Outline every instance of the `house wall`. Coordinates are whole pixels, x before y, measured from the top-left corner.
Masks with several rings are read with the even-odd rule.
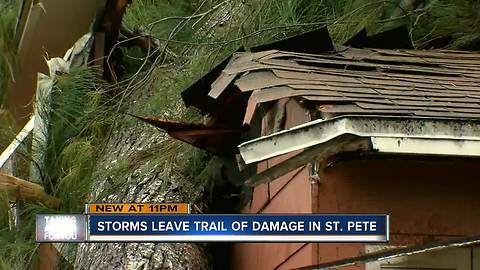
[[[477,161],[458,158],[440,159],[430,159],[415,157],[402,157],[374,156],[340,161],[321,171],[321,182],[312,182],[307,165],[295,170],[269,183],[258,186],[254,189],[251,203],[244,208],[244,213],[381,213],[390,214],[390,245],[401,246],[421,244],[437,240],[445,240],[463,236],[471,236],[480,232],[480,185]],[[232,254],[232,269],[289,269],[309,265],[329,262],[363,255],[369,251],[365,244],[341,243],[242,243],[233,245]],[[293,99],[286,103],[284,130],[310,120],[305,109]],[[267,160],[258,164],[258,173],[299,153],[297,152]],[[448,261],[456,261],[455,265],[467,266],[464,256],[456,256],[453,252]],[[265,115],[262,135],[267,135],[278,130],[269,130],[272,124]],[[365,270],[365,264],[340,268],[344,270]],[[403,260],[413,262],[422,261],[421,267],[426,266],[425,258],[432,257],[427,255],[417,259]],[[377,269],[382,264],[377,264],[372,269]]]
[[[367,270],[392,270],[411,269],[413,265],[416,269],[439,270],[474,270],[479,269],[478,267],[480,260],[480,248],[470,247],[464,247],[462,248],[451,248],[408,256],[404,256],[385,260],[367,263],[364,268]],[[387,246],[379,245],[366,245],[366,252],[370,253],[378,251]]]
[[[480,233],[480,183],[476,173],[477,163],[459,159],[426,161],[413,158],[401,158],[391,159],[385,158],[342,161],[324,171],[322,183],[311,184],[308,168],[300,168],[271,183],[255,189],[252,204],[244,210],[248,213],[305,213],[309,211],[316,213],[390,213],[391,246],[404,246],[422,244],[433,241],[476,235]],[[233,249],[234,269],[287,269],[312,264],[324,263],[361,255],[370,251],[362,244],[312,244],[290,243],[288,244],[236,244]],[[388,262],[392,265],[454,269],[470,269],[470,257],[464,255],[465,249],[418,255],[395,259]],[[381,263],[376,263],[367,268],[363,265],[340,268],[346,270],[380,269]],[[275,195],[273,186],[288,183]],[[309,198],[310,193],[312,206],[308,208]],[[444,259],[431,259],[439,256]]]
[[[244,208],[243,213],[311,213],[313,204],[311,184],[309,178],[309,171],[305,166],[289,173],[270,183],[257,186],[253,191],[252,201]],[[238,243],[233,245],[232,254],[232,269],[289,269],[311,264],[316,253],[315,246],[311,244],[299,243]],[[283,129],[292,127],[309,121],[310,117],[307,111],[293,99],[285,99],[279,101],[276,108],[272,109],[262,120],[262,135],[267,135],[279,128]],[[257,172],[260,172],[285,160],[299,152],[295,152],[268,160],[258,164]]]
[[[314,200],[317,204],[313,206],[313,213],[369,213],[390,214],[390,241],[387,245],[396,246],[408,246],[480,234],[480,184],[477,173],[478,161],[458,158],[428,160],[414,157],[395,157],[379,156],[370,158],[346,160],[338,162],[323,171],[321,182],[314,185]],[[470,269],[470,257],[459,256],[465,252],[456,250],[436,253],[402,257],[386,263],[412,267],[440,267],[444,269]],[[313,257],[319,264],[364,254],[371,251],[362,244],[315,244],[318,253]],[[367,268],[363,265],[343,269],[356,269],[379,270],[382,263],[376,263]],[[442,260],[428,258],[435,258],[443,254]]]
[[[324,182],[318,187],[317,212],[324,213],[332,212],[337,213],[383,213],[390,214],[390,245],[400,246],[421,244],[435,240],[444,240],[464,236],[471,236],[480,233],[480,183],[478,173],[478,161],[468,161],[467,159],[423,160],[419,158],[390,158],[381,156],[370,159],[359,159],[340,162],[324,171]]]

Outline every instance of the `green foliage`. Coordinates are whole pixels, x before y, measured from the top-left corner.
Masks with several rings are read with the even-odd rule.
[[[62,170],[61,175],[57,181],[54,194],[57,194],[58,197],[62,199],[64,209],[73,209],[70,211],[81,211],[81,206],[87,199],[91,186],[92,177],[91,176],[95,163],[98,145],[95,145],[92,138],[84,137],[74,138],[62,149],[59,160],[61,165],[56,168]]]
[[[0,128],[0,149],[4,149],[9,145],[16,135],[15,132],[16,131],[14,127],[16,126],[15,121],[10,113],[6,110],[2,108],[0,108],[0,126],[3,128]]]
[[[476,0],[433,0],[419,13],[413,26],[413,36],[415,41],[415,45],[420,48],[427,47],[431,44],[444,39],[444,42],[439,44],[451,48],[463,48],[480,50],[480,1]]]
[[[62,211],[80,212],[90,189],[92,171],[94,167],[97,155],[102,145],[107,126],[112,122],[111,113],[112,111],[108,104],[109,100],[101,97],[105,88],[103,83],[96,78],[95,70],[90,68],[76,68],[68,74],[56,76],[51,97],[50,106],[41,111],[48,112],[43,116],[49,120],[49,132],[48,136],[45,166],[42,170],[47,191],[63,200]]]
[[[4,103],[7,92],[7,88],[14,77],[14,73],[16,49],[15,38],[14,40],[15,32],[15,28],[17,12],[17,1],[13,0],[0,0],[0,9],[2,13],[0,17],[0,104]]]
[[[0,243],[2,247],[0,251],[0,269],[28,269],[35,260],[35,251],[38,246],[34,241],[35,213],[83,213],[83,206],[89,194],[92,182],[92,173],[100,150],[103,144],[106,132],[106,127],[112,122],[112,101],[104,92],[107,86],[96,78],[95,70],[88,68],[78,68],[72,70],[67,74],[55,76],[50,103],[44,102],[47,107],[41,109],[41,117],[48,120],[49,130],[46,145],[45,163],[41,171],[46,192],[60,199],[62,203],[59,209],[49,209],[41,205],[26,205],[22,207],[21,222],[21,230],[11,229],[7,220],[9,205],[4,203],[0,205]],[[74,256],[77,245],[71,244],[62,246],[62,255]]]
[[[148,0],[139,0],[141,1],[136,1],[130,6],[125,15],[123,23],[134,30],[140,31],[148,29],[152,35],[159,37],[168,37],[172,28],[174,28],[176,23],[175,20],[170,20],[161,25],[161,27],[156,27],[153,23],[158,20],[167,17],[179,17],[191,15],[195,8],[195,4],[187,0],[181,0],[170,3],[170,1]],[[189,32],[181,32],[185,35]]]
[[[268,0],[224,1],[212,0],[200,1],[134,0],[124,19],[124,25],[135,32],[151,35],[159,44],[158,55],[148,60],[139,49],[124,49],[125,73],[120,84],[109,87],[97,79],[94,70],[89,68],[74,69],[68,74],[56,76],[50,105],[43,111],[50,111],[44,119],[50,119],[45,166],[42,170],[46,192],[62,199],[63,205],[56,212],[80,212],[90,190],[93,171],[98,157],[108,137],[109,126],[125,111],[142,115],[156,115],[170,120],[192,122],[204,122],[204,118],[193,109],[185,109],[180,97],[181,92],[240,46],[249,47],[281,39],[327,25],[334,41],[341,44],[365,26],[371,34],[405,23],[409,26],[416,46],[420,48],[430,46],[433,40],[448,39],[447,46],[453,48],[469,46],[480,38],[480,1],[458,0],[449,1],[443,0],[424,1],[421,5],[412,9],[403,8],[401,0],[379,1],[359,0]],[[195,201],[204,192],[209,196],[218,176],[221,161],[202,151],[178,141],[168,139],[130,157],[118,161],[110,173],[114,176],[130,173],[147,159],[160,166],[177,166],[190,183],[186,183],[182,188]],[[28,206],[23,214],[25,218],[20,232],[9,227],[8,204],[0,200],[0,269],[27,269],[34,256],[37,245],[33,242],[33,213],[53,211],[38,205]],[[13,0],[0,0],[1,15],[0,20],[0,103],[10,79],[15,55],[13,34],[16,12]],[[126,97],[145,89],[148,97],[139,97],[135,105],[125,103]],[[113,182],[111,192],[119,192],[123,183]],[[1,123],[11,121],[8,116],[0,111]],[[11,135],[5,135],[5,143],[9,142]],[[129,123],[132,127],[135,121],[127,117]],[[68,245],[67,249],[74,250],[76,245]]]
[[[14,217],[10,209],[10,205],[5,194],[1,194],[0,197],[0,262],[0,269],[10,270],[23,269],[28,269],[30,264],[34,258],[36,249],[38,246],[34,241],[34,224],[32,219],[27,219],[22,225],[22,229],[18,230],[13,226],[14,222]]]

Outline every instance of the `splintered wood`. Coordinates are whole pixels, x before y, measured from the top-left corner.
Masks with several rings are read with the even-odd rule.
[[[42,186],[16,177],[7,175],[0,173],[0,191],[7,195],[7,196],[10,201],[23,201],[34,204],[39,203],[53,209],[57,209],[61,203],[59,199],[46,194]]]

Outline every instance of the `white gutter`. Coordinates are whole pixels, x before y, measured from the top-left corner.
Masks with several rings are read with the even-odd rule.
[[[350,116],[346,115],[325,120],[316,120],[293,128],[245,142],[238,146],[242,157],[246,164],[262,161],[277,156],[298,150],[325,143],[342,135],[352,135],[371,138],[375,150],[381,152],[444,155],[471,156],[480,156],[480,121],[463,119],[439,119],[385,116]]]
[[[0,167],[1,169],[10,158],[11,158],[18,148],[33,130],[35,118],[32,116],[29,121],[19,133],[17,134],[15,138],[5,150],[1,153],[0,158]]]

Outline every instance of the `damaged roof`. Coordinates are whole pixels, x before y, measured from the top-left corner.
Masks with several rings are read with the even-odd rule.
[[[310,103],[327,118],[345,114],[415,116],[442,118],[480,118],[480,54],[461,51],[433,50],[426,51],[412,50],[363,49],[344,47],[341,51],[310,54],[272,50],[253,53],[236,53],[230,62],[213,84],[208,95],[212,98],[219,98],[232,82],[244,93],[251,92],[250,103],[253,107],[261,103],[272,101],[287,97],[297,97]]]
[[[462,127],[465,119],[477,122],[480,118],[480,53],[449,50],[413,50],[405,28],[398,28],[369,37],[365,31],[361,31],[346,43],[350,46],[334,46],[325,28],[262,46],[252,48],[250,52],[238,51],[221,63],[205,76],[182,93],[182,98],[187,106],[194,106],[211,116],[208,125],[209,132],[195,137],[195,143],[183,137],[178,138],[213,152],[220,148],[230,153],[236,152],[238,144],[241,155],[247,164],[257,162],[292,150],[287,147],[281,150],[276,143],[281,134],[274,130],[270,137],[262,137],[249,141],[241,134],[245,127],[251,126],[257,108],[264,103],[270,103],[287,98],[298,99],[310,112],[312,126],[322,127],[325,123],[316,121],[340,119],[344,117],[362,116],[377,121],[412,121],[419,127],[429,119],[441,121],[457,120]],[[419,138],[410,138],[406,144],[391,150],[391,144],[399,136],[388,136],[391,140],[371,138],[374,150],[381,152],[410,153],[417,148]],[[235,130],[233,138],[220,146],[215,143],[220,136],[215,130]],[[452,146],[450,152],[432,153],[425,151],[420,154],[472,155],[471,151]],[[401,140],[413,134],[415,129],[400,133]],[[258,144],[267,145],[263,154],[258,155]],[[474,133],[475,155],[479,152],[476,141],[480,136]],[[446,139],[456,141],[466,140],[461,136],[454,136]],[[188,134],[198,134],[198,128],[188,128]],[[403,36],[403,44],[393,37]],[[300,44],[319,44],[317,48]],[[312,147],[317,144],[313,143],[299,147]],[[292,131],[287,131],[286,137],[292,136]],[[298,133],[308,132],[301,127]],[[422,136],[426,140],[436,136]],[[198,144],[199,139],[209,143]],[[248,157],[246,150],[251,151],[252,156]],[[160,128],[170,131],[162,124]],[[386,133],[396,133],[392,129]],[[448,129],[455,135],[455,130]],[[364,134],[359,137],[370,137]],[[275,147],[269,144],[271,140]],[[374,46],[386,47],[381,49]]]

